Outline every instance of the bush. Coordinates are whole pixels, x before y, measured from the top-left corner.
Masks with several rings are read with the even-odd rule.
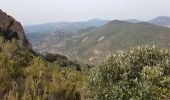
[[[0,90],[0,98],[3,100],[49,100],[47,99],[54,100],[80,100],[80,99],[85,97],[87,95],[80,92],[84,89],[84,75],[77,71],[69,67],[71,65],[68,65],[68,68],[62,68],[57,64],[52,64],[46,61],[40,57],[35,56],[27,50],[22,49],[17,47],[16,42],[18,41],[14,40],[8,41],[4,41],[4,39],[0,37]],[[57,60],[61,59],[61,62],[63,59],[67,60],[67,58],[65,57],[54,55],[57,56]],[[50,67],[53,66],[55,67]]]
[[[93,69],[92,68],[91,74],[90,74],[88,83],[92,96],[94,99],[107,100],[112,100],[116,99],[123,100],[136,99],[153,100],[162,99],[166,100],[170,99],[170,51],[166,49],[159,49],[159,48],[143,46],[144,47],[139,47],[135,49],[132,49],[128,51],[125,51],[125,53],[121,52],[117,54],[112,56],[105,62],[98,66]]]
[[[50,62],[53,62],[57,60],[59,61],[63,60],[67,60],[69,59],[65,56],[58,54],[53,54],[49,53],[45,55],[45,59]]]

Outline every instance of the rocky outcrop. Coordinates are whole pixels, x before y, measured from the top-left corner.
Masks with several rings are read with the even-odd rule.
[[[0,35],[4,37],[4,39],[8,40],[12,40],[10,39],[14,38],[18,40],[19,40],[19,46],[23,48],[31,49],[32,47],[27,38],[23,29],[23,28],[19,22],[17,21],[12,17],[8,15],[1,10],[0,11]]]

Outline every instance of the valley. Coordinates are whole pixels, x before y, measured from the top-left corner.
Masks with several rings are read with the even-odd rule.
[[[40,36],[45,34],[45,32],[39,32],[38,34],[34,34],[28,33],[28,37],[30,36],[29,35],[33,37],[35,35],[37,41],[35,43],[34,38],[29,37],[31,38],[29,39],[33,41],[33,46],[35,50],[42,53],[46,52],[57,53],[68,56],[71,59],[75,60],[84,61],[87,63],[93,64],[98,63],[106,59],[109,54],[112,53],[118,52],[121,50],[127,49],[135,47],[142,45],[148,45],[150,46],[155,45],[159,47],[164,47],[169,48],[170,46],[169,42],[170,30],[167,26],[169,24],[167,24],[170,20],[167,19],[170,17],[158,17],[156,18],[151,20],[147,22],[143,22],[138,20],[133,19],[125,21],[117,20],[110,21],[96,19],[85,22],[76,22],[64,24],[62,23],[55,25],[54,29],[43,37]],[[30,32],[26,28],[25,32],[26,31]],[[40,35],[37,38],[36,35]]]
[[[170,1],[166,0],[160,0],[156,1],[150,0],[77,0],[20,0],[13,1],[11,0],[1,0],[0,3],[0,100],[170,100],[170,10]]]

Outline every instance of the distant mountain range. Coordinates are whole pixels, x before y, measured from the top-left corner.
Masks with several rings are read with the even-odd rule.
[[[159,16],[155,18],[148,21],[141,21],[136,19],[132,19],[126,20],[126,21],[134,23],[145,22],[146,22],[156,25],[163,26],[170,27],[170,17],[168,16]]]
[[[168,26],[168,17],[158,17],[156,18],[151,20],[147,22],[143,22],[138,20],[132,19],[124,21],[116,20],[112,21],[106,20],[99,20],[97,19],[84,22],[68,22],[57,24],[55,24],[55,25],[51,32],[45,35],[47,36],[41,35],[45,37],[44,38],[38,37],[36,37],[37,42],[33,42],[34,46],[35,49],[41,52],[45,52],[47,51],[51,52],[60,53],[68,56],[73,59],[77,59],[91,63],[102,61],[111,52],[113,52],[133,47],[140,45],[156,45],[162,47],[170,48],[170,28],[166,27]],[[42,39],[38,41],[37,40],[40,38]],[[165,20],[166,18],[167,22],[163,20]]]
[[[74,22],[62,22],[50,23],[40,24],[30,25],[24,26],[24,28],[25,32],[30,34],[31,33],[38,33],[45,34],[52,33],[55,29],[60,28],[58,29],[62,28],[61,29],[69,27],[73,27],[78,29],[82,29],[93,26],[99,27],[109,22],[110,21],[112,20],[103,20],[97,19],[93,19],[91,20],[86,21]],[[127,21],[133,23],[146,22],[157,25],[166,26],[170,26],[170,17],[168,16],[159,16],[155,18],[148,21],[141,21],[137,19],[129,19],[124,21]]]
[[[110,22],[102,27],[94,28],[84,31],[79,31],[78,35],[64,41],[56,42],[55,39],[47,38],[43,41],[39,43],[36,46],[38,49],[43,51],[57,52],[68,55],[68,56],[73,58],[77,58],[81,60],[86,60],[86,62],[93,62],[103,60],[109,53],[110,52],[118,50],[126,49],[132,47],[134,47],[140,45],[155,45],[163,47],[170,47],[170,29],[168,28],[155,25],[144,22],[138,23],[132,23],[124,21],[115,20]]]
[[[157,17],[149,21],[149,23],[155,24],[155,25],[168,26],[169,28],[170,24],[170,17],[168,16],[160,16],[158,17]]]
[[[54,34],[52,35],[57,34],[62,34],[60,33],[69,34],[73,34],[82,29],[84,29],[88,27],[95,26],[95,27],[99,27],[109,22],[109,20],[92,19],[92,20],[85,21],[79,22],[60,22],[52,23],[40,24],[34,25],[24,26],[24,29],[28,36],[28,37],[33,43],[38,42],[42,40],[49,35]]]

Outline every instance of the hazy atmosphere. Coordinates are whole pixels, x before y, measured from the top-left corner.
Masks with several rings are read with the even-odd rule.
[[[87,20],[95,18],[104,19],[133,19],[133,18],[141,20],[148,20],[154,18],[152,17],[161,16],[170,16],[170,1],[168,0],[0,0],[0,7],[1,9],[17,19],[18,20],[24,25],[37,24],[49,22],[68,21],[78,21]]]
[[[0,0],[0,100],[170,100],[170,0]]]

